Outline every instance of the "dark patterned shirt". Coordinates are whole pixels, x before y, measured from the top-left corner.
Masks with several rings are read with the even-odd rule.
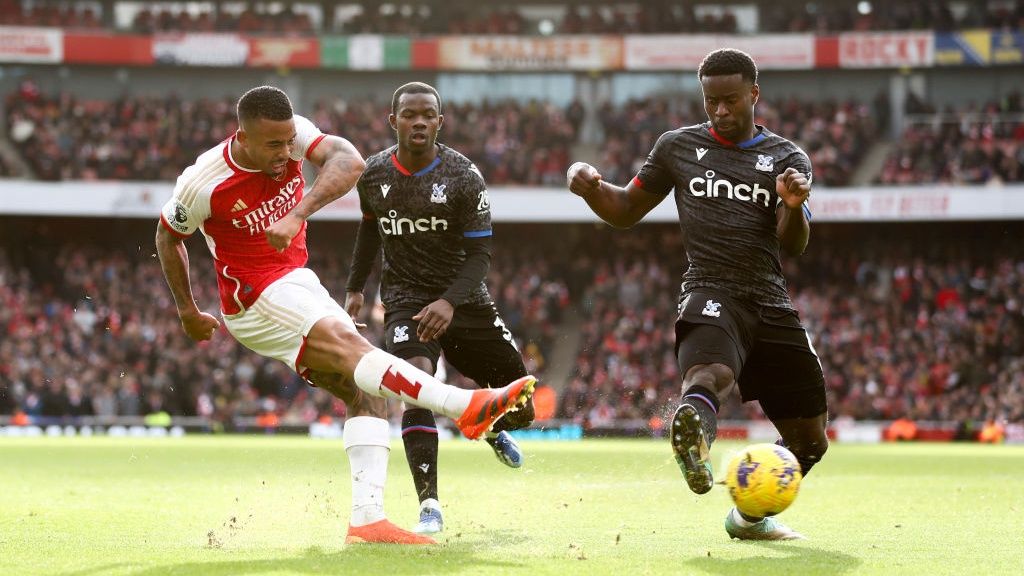
[[[415,173],[410,173],[397,162],[395,146],[371,156],[357,185],[365,226],[371,220],[375,223],[383,245],[384,257],[380,297],[386,308],[402,305],[425,305],[441,297],[459,274],[466,257],[462,239],[490,236],[492,232],[489,199],[484,179],[473,163],[460,153],[439,143],[438,155],[433,163]],[[490,305],[492,301],[485,285],[482,281],[463,304]]]
[[[797,145],[757,125],[755,138],[734,145],[712,133],[710,122],[666,132],[660,137],[636,178],[636,183],[649,192],[665,195],[674,190],[689,265],[683,277],[682,297],[699,288],[720,290],[731,296],[759,305],[792,309],[780,263],[780,243],[777,233],[776,207],[780,201],[775,190],[775,176],[791,167],[811,178],[810,159]]]

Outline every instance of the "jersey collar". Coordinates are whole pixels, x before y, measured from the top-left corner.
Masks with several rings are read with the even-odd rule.
[[[441,162],[441,155],[439,153],[430,164],[414,173],[411,172],[401,164],[397,158],[397,154],[393,152],[391,155],[391,161],[395,168],[402,174],[408,176],[420,177],[428,173],[438,166]]]
[[[742,149],[749,148],[759,143],[767,138],[764,132],[763,127],[755,125],[757,132],[755,136],[745,141],[737,143],[731,141],[723,137],[716,132],[713,126],[709,126],[708,130],[711,136],[718,142],[724,146],[731,147],[736,147]]]
[[[231,151],[233,142],[234,143],[237,136],[233,135],[226,141],[224,152],[224,157],[229,166],[238,171],[250,173],[262,172],[258,169],[252,169],[244,167],[237,163],[234,159]]]

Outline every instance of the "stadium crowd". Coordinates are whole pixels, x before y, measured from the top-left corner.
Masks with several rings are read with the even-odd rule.
[[[172,180],[202,152],[236,129],[234,98],[184,100],[173,94],[158,97],[128,96],[114,100],[83,100],[65,92],[51,96],[41,93],[29,79],[5,100],[9,139],[40,180]],[[941,110],[914,97],[907,101],[907,124],[873,181],[889,185],[944,183],[959,184],[994,184],[1024,182],[1024,107],[1019,89],[980,107],[972,105]],[[563,108],[547,102],[506,100],[476,104],[452,102],[445,105],[446,123],[440,140],[474,159],[492,185],[561,186],[572,147],[580,142],[586,113],[578,100]],[[757,122],[798,142],[810,156],[817,186],[848,186],[867,151],[882,140],[889,113],[886,97],[871,101],[807,100],[791,96],[759,101]],[[663,131],[705,118],[701,104],[690,97],[657,96],[629,101],[619,107],[606,102],[596,113],[602,133],[598,163],[606,180],[623,183],[635,175],[652,144]],[[387,122],[388,104],[372,100],[318,100],[307,114],[323,131],[347,136],[365,155],[392,145],[395,137]],[[617,127],[632,126],[628,132]]]
[[[784,262],[791,293],[820,356],[826,376],[831,417],[886,420],[900,417],[938,421],[1024,420],[1024,258],[1003,236],[921,226],[916,231],[883,229],[871,234],[849,229],[842,235],[815,230],[807,254]],[[674,355],[674,321],[682,262],[682,245],[679,231],[657,225],[589,240],[587,256],[578,258],[573,269],[587,278],[570,283],[587,287],[575,296],[585,317],[576,373],[561,397],[558,415],[602,428],[617,420],[663,418],[666,404],[673,406],[680,390]],[[722,409],[723,418],[758,418],[757,404],[740,405],[734,396]]]
[[[6,98],[6,111],[10,138],[40,180],[172,180],[201,153],[235,130],[234,97],[188,101],[173,95],[154,97],[128,96],[111,101],[83,100],[65,92],[50,96],[41,93],[29,80]],[[452,102],[445,106],[445,127],[440,140],[476,161],[490,184],[562,185],[572,146],[579,142],[585,111],[579,101],[562,108],[547,102],[509,100],[476,104]],[[859,102],[810,101],[789,98],[773,102],[764,100],[758,109],[758,121],[778,132],[791,135],[811,156],[818,185],[846,185],[860,158],[879,135],[874,119],[879,111]],[[676,98],[659,97],[632,101],[618,107],[607,104],[598,112],[603,131],[601,167],[607,180],[625,182],[635,174],[655,139],[667,129],[690,124],[705,117],[699,103],[688,97]],[[307,116],[325,132],[346,136],[366,155],[394,144],[394,134],[387,123],[388,104],[366,100],[349,101],[336,99],[318,101]],[[634,128],[626,133],[616,127],[627,125]]]
[[[572,4],[554,14],[549,9],[541,13],[517,8],[435,2],[370,4],[344,0],[333,3],[322,2],[296,10],[290,3],[250,3],[246,6],[194,7],[186,11],[177,2],[150,2],[135,13],[130,25],[120,30],[146,34],[173,32],[235,32],[298,36],[322,33],[427,35],[434,34],[637,34],[660,33],[736,33],[741,29],[736,10],[728,7],[666,1],[628,2],[603,2]],[[941,32],[984,27],[1005,30],[1020,30],[1024,25],[1024,2],[951,2],[935,0],[908,2],[864,2],[856,0],[823,3],[785,3],[762,1],[747,3],[755,8],[756,18],[741,31],[760,33],[797,32],[830,33],[853,31],[932,29]],[[100,12],[102,5],[96,2],[53,2],[0,0],[0,25],[53,26],[74,29],[95,29],[111,27],[112,15]]]
[[[993,184],[1015,182],[1024,182],[1024,107],[1020,90],[1008,93],[1005,97],[981,106],[972,105],[957,109],[949,108],[939,111],[929,104],[913,97],[906,104],[911,119],[889,155],[877,180],[884,184],[922,184],[939,183],[962,184]]]
[[[195,344],[183,333],[150,240],[119,247],[49,239],[53,229],[42,224],[31,246],[7,244],[0,248],[0,414],[22,413],[40,423],[67,421],[79,416],[139,416],[159,412],[177,415],[206,417],[227,427],[238,427],[238,418],[273,413],[283,422],[307,424],[323,416],[344,415],[344,405],[325,393],[315,392],[282,364],[253,354],[238,345],[223,328],[208,342]],[[556,279],[547,278],[548,271],[510,250],[507,256],[498,251],[491,273],[492,291],[506,324],[517,338],[531,371],[541,375],[563,308],[568,305],[567,288]],[[354,239],[354,229],[321,231],[320,251],[314,250],[310,264],[333,295],[343,302],[349,248],[342,247]],[[191,279],[196,301],[213,313],[219,302],[210,258],[201,242],[191,243]],[[368,339],[380,341],[382,311],[378,308],[371,316]]]
[[[868,233],[830,227],[816,231],[807,255],[784,262],[793,297],[824,365],[832,417],[953,421],[997,419],[1024,423],[1024,260],[997,232],[985,235],[923,225],[911,235],[884,228]],[[304,423],[344,412],[341,404],[301,383],[286,367],[243,350],[222,330],[212,341],[195,345],[183,335],[152,248],[140,241],[127,250],[64,240],[27,246],[6,243],[0,259],[0,415],[23,410],[28,416],[65,419],[80,415],[139,415],[161,410],[180,415],[200,415],[233,427],[240,418],[273,411],[283,422]],[[583,225],[557,232],[561,245],[553,243],[550,226],[502,226],[489,281],[503,318],[517,337],[530,369],[543,377],[555,342],[567,330],[579,330],[581,342],[573,374],[560,394],[557,415],[594,427],[661,417],[680,392],[673,350],[673,327],[681,268],[682,238],[674,225],[649,225],[627,232]],[[342,298],[348,249],[338,247],[337,238],[352,239],[354,231],[341,225],[314,239],[311,264],[337,298]],[[209,308],[216,307],[215,283],[204,248],[194,245],[192,271],[197,300]],[[756,404],[740,405],[735,397],[722,408],[725,418],[759,418]],[[371,338],[380,338],[380,310],[371,322]],[[583,320],[569,325],[568,310]]]

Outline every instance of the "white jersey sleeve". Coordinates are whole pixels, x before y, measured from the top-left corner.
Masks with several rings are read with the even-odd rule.
[[[211,214],[210,198],[213,188],[224,179],[220,174],[211,174],[211,166],[201,158],[199,162],[185,170],[178,178],[172,196],[163,207],[161,217],[165,225],[173,232],[181,236],[191,236]],[[220,154],[219,149],[215,149]]]
[[[295,145],[292,150],[291,160],[299,161],[306,157],[307,153],[313,149],[326,135],[321,132],[311,121],[304,117],[297,115],[293,115],[296,131]]]

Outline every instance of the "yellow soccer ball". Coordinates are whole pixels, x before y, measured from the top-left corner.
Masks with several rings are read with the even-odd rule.
[[[748,446],[739,452],[731,461],[728,467],[725,481],[731,496],[739,511],[748,516],[761,517],[776,515],[785,510],[796,498],[802,477],[801,468],[795,456],[786,448],[775,444],[763,443]]]

